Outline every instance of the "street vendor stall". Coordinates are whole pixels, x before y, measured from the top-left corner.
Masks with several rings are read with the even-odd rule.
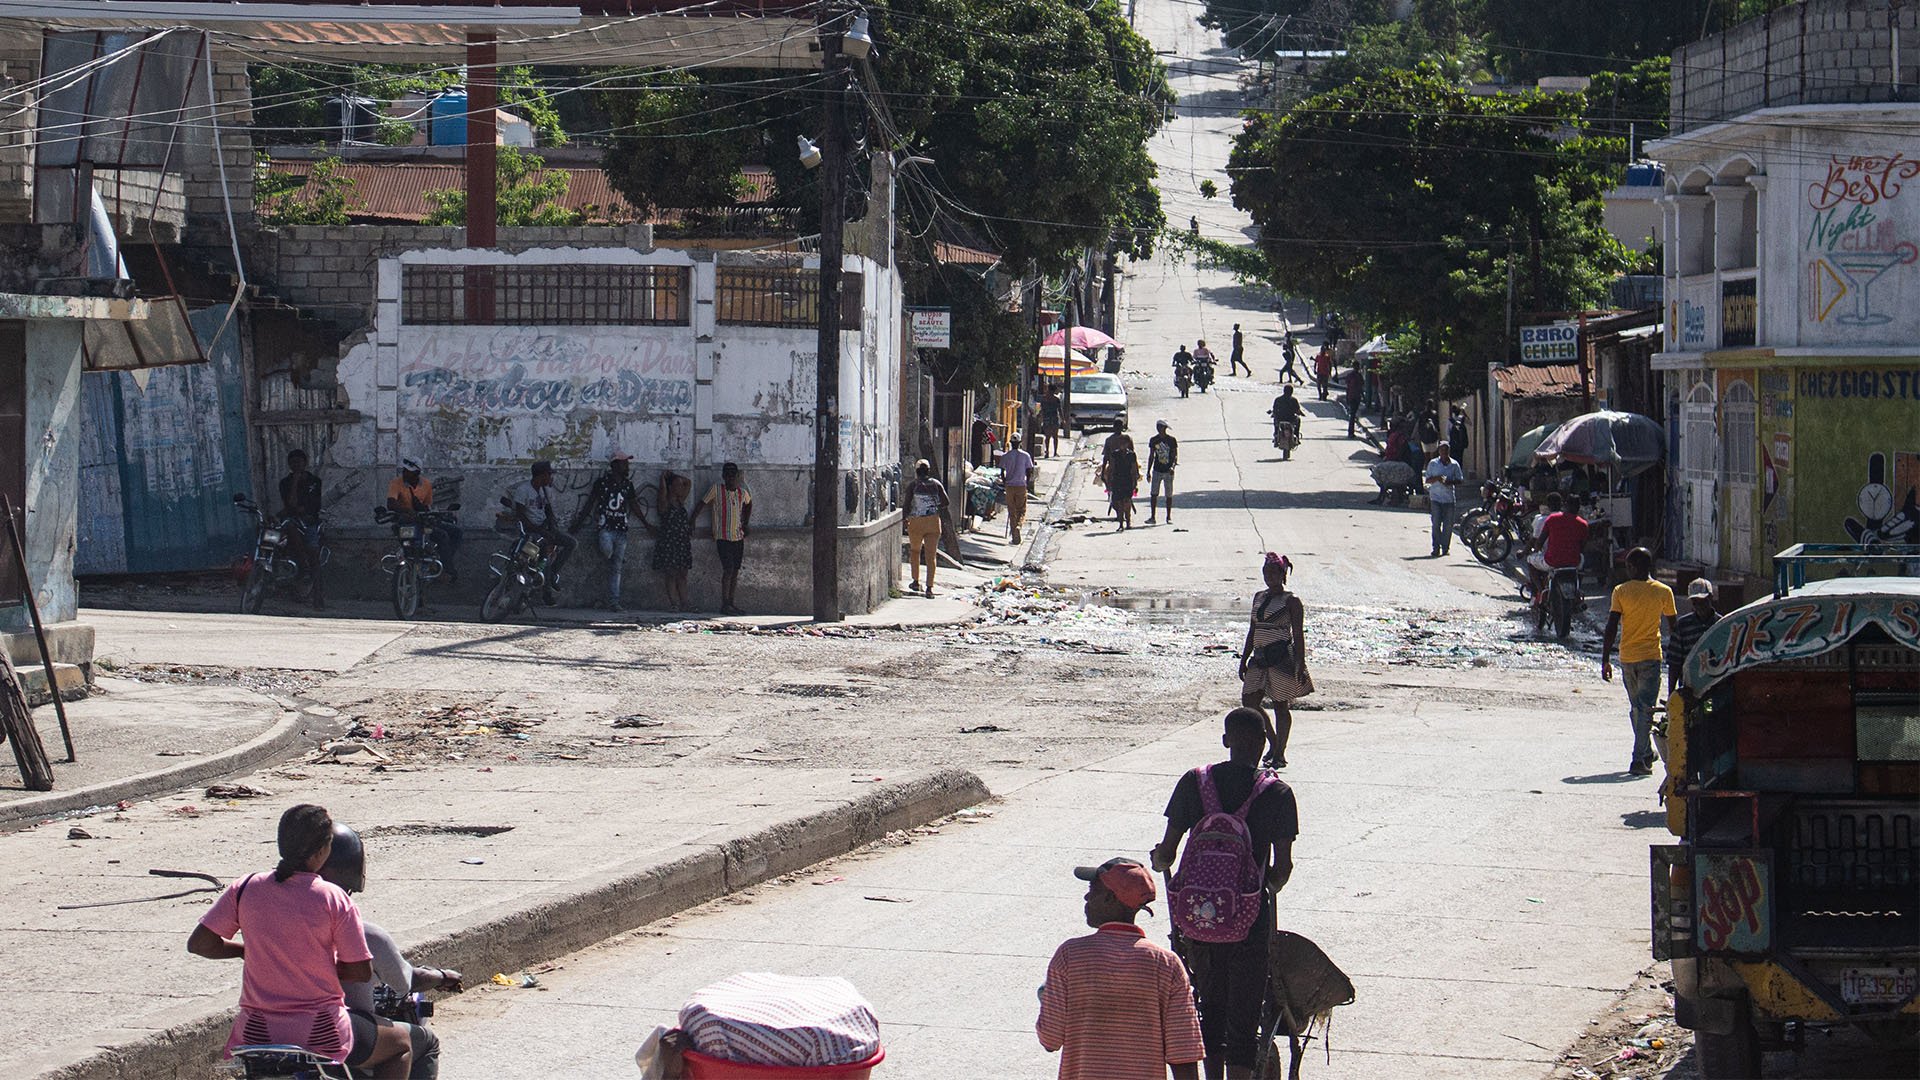
[[[1589,518],[1607,527],[1600,532],[1609,543],[1609,565],[1615,550],[1634,547],[1642,535],[1659,535],[1658,530],[1641,528],[1635,511],[1638,480],[1663,461],[1666,441],[1663,427],[1641,414],[1600,410],[1566,420],[1539,442],[1533,452],[1534,460],[1557,468],[1570,465],[1589,468],[1594,475],[1589,498],[1592,509]]]

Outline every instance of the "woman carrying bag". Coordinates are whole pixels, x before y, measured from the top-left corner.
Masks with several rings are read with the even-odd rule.
[[[1262,763],[1268,768],[1284,768],[1287,764],[1285,752],[1292,725],[1290,702],[1314,691],[1304,660],[1304,613],[1300,599],[1285,588],[1292,563],[1287,557],[1267,552],[1262,572],[1267,587],[1253,596],[1249,630],[1240,657],[1239,669],[1242,682],[1242,705],[1261,710],[1268,700],[1273,706],[1267,729],[1269,749]]]

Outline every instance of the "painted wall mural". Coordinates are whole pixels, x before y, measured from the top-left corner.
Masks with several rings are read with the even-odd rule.
[[[1846,331],[1892,324],[1903,309],[1901,297],[1920,263],[1919,230],[1913,220],[1917,203],[1909,196],[1909,182],[1920,178],[1920,159],[1896,154],[1833,156],[1806,186],[1807,217],[1804,239],[1806,317],[1815,325]]]
[[[488,328],[482,329],[437,327],[416,335],[403,333],[400,381],[404,409],[411,411],[454,410],[495,415],[563,415],[577,409],[629,414],[678,414],[692,411],[694,366],[691,352],[675,340],[630,335],[569,334],[553,329]]]

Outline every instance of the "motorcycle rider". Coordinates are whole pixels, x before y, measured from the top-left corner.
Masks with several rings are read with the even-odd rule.
[[[1567,568],[1577,569],[1581,564],[1584,546],[1590,532],[1590,523],[1576,512],[1563,510],[1564,500],[1560,493],[1552,492],[1547,496],[1546,515],[1541,521],[1537,533],[1541,547],[1528,557],[1531,579],[1537,631],[1544,631],[1549,613],[1548,602],[1554,571]]]
[[[1193,361],[1196,366],[1204,366],[1211,372],[1217,365],[1217,356],[1208,347],[1205,340],[1201,339],[1197,343],[1193,352]]]
[[[515,516],[530,534],[540,537],[543,544],[552,550],[546,573],[545,603],[550,606],[556,603],[561,570],[576,546],[575,538],[562,529],[554,501],[552,464],[544,459],[532,463],[529,482],[517,486],[511,496]]]
[[[1300,402],[1294,395],[1294,388],[1290,385],[1283,387],[1281,394],[1275,398],[1269,412],[1273,419],[1274,431],[1273,435],[1274,445],[1286,451],[1289,457],[1293,442],[1297,441],[1304,410]],[[1293,424],[1293,439],[1284,439],[1283,425],[1289,422]]]
[[[1184,398],[1188,397],[1190,389],[1193,383],[1193,371],[1191,363],[1185,362],[1181,359],[1182,354],[1177,354],[1175,359],[1174,374],[1174,380],[1180,396]]]
[[[280,516],[289,527],[287,532],[297,565],[305,570],[309,581],[311,605],[318,611],[325,608],[321,585],[320,554],[323,546],[320,518],[322,507],[322,488],[318,476],[308,471],[308,456],[306,450],[295,448],[287,454],[288,474],[280,480],[278,487],[281,503]]]
[[[1202,393],[1206,393],[1213,382],[1215,375],[1213,354],[1205,349],[1204,342],[1201,342],[1199,351],[1194,354],[1194,381]]]
[[[1195,361],[1195,355],[1187,349],[1184,343],[1176,350],[1171,361],[1176,372],[1182,367],[1191,368]]]
[[[397,533],[401,525],[415,525],[420,513],[433,511],[434,488],[431,481],[423,478],[420,466],[413,460],[403,459],[398,475],[390,482],[385,506],[398,518]],[[448,583],[456,585],[459,579],[455,559],[462,537],[460,527],[449,521],[439,521],[428,527],[428,533],[442,561]]]
[[[375,1011],[375,987],[385,985],[401,996],[431,990],[459,993],[463,988],[463,975],[455,969],[413,967],[388,932],[362,917],[362,926],[372,959],[373,981],[342,983],[347,1005],[357,1027],[366,1023],[403,1028],[411,1043],[412,1055],[408,1080],[435,1080],[438,1075],[440,1045],[437,1037],[424,1023],[406,1023],[378,1016]],[[365,850],[359,835],[348,826],[335,821],[332,850],[318,875],[353,896],[365,888]]]

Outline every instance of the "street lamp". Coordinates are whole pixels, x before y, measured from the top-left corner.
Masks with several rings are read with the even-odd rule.
[[[849,28],[840,41],[843,53],[852,59],[863,60],[869,59],[875,43],[869,33],[868,17],[863,13],[853,15]]]
[[[804,135],[797,135],[798,158],[803,167],[810,170],[816,168],[822,163],[823,155],[818,145]]]

